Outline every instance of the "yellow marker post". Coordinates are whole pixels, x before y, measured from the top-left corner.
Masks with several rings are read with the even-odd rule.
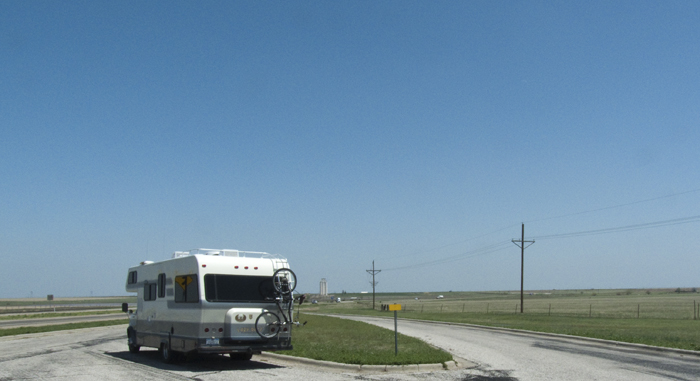
[[[399,354],[398,353],[398,343],[397,322],[397,311],[401,311],[401,304],[390,304],[389,307],[389,311],[394,311],[395,325],[395,355]]]

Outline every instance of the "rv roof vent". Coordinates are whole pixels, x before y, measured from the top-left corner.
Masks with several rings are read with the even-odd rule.
[[[155,263],[152,261],[144,261],[140,262],[140,265],[145,265]]]

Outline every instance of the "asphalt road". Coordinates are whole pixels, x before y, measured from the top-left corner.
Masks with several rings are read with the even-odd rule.
[[[700,380],[700,356],[676,353],[662,350],[623,346],[608,342],[604,343],[565,337],[551,337],[535,334],[519,333],[456,325],[435,324],[398,320],[399,332],[416,337],[448,351],[454,355],[475,362],[483,373],[497,380],[632,380],[636,381],[657,380]],[[385,319],[358,317],[354,319],[393,329],[393,319]]]
[[[146,349],[137,354],[128,353],[125,335],[126,325],[5,337],[0,337],[0,380],[33,379],[112,380],[134,379],[145,380],[221,380],[235,378],[250,380],[278,379],[311,381],[316,380],[474,380],[478,381],[547,380],[700,380],[700,357],[654,350],[620,347],[613,344],[594,343],[572,339],[544,337],[539,335],[510,333],[468,327],[399,321],[399,331],[417,337],[476,363],[476,368],[444,371],[405,373],[355,373],[263,356],[254,356],[251,362],[234,362],[223,356],[202,357],[182,364],[172,365],[160,363],[157,351]],[[393,320],[361,317],[357,319],[393,329]]]

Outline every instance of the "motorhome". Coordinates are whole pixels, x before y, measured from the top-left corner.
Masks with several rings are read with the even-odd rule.
[[[285,258],[267,253],[212,249],[194,249],[173,254],[171,259],[156,262],[144,261],[128,270],[126,290],[137,294],[137,305],[135,310],[123,304],[122,309],[129,314],[129,326],[127,330],[128,346],[132,353],[138,352],[141,347],[150,347],[159,349],[163,361],[172,362],[181,355],[201,353],[228,354],[234,360],[249,360],[253,354],[263,351],[291,350],[293,294],[296,278]]]

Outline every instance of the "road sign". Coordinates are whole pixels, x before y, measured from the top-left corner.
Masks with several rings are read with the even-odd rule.
[[[388,307],[389,307],[389,311],[394,311],[395,339],[395,355],[399,354],[398,353],[398,339],[397,318],[397,311],[401,311],[401,304],[389,304]]]

